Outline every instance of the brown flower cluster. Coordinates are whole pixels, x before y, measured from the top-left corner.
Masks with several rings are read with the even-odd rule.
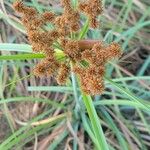
[[[90,26],[93,28],[97,28],[99,24],[98,20],[97,22],[97,17],[101,14],[103,10],[102,7],[102,1],[100,0],[87,0],[85,1],[80,3],[79,5],[79,9],[89,17],[90,21]]]
[[[34,8],[28,7],[23,5],[22,1],[18,1],[14,3],[14,7],[18,12],[22,14],[22,22],[26,28],[29,40],[32,46],[33,51],[37,53],[45,53],[45,58],[38,63],[34,69],[34,74],[39,77],[46,76],[54,76],[59,84],[65,84],[69,76],[70,71],[74,71],[79,77],[82,89],[85,93],[93,95],[102,93],[104,89],[103,77],[105,73],[105,65],[110,59],[121,56],[120,46],[116,43],[112,43],[109,45],[104,45],[103,42],[88,40],[76,40],[72,38],[71,34],[77,35],[80,28],[80,11],[86,14],[89,18],[91,27],[96,28],[98,25],[97,17],[102,13],[102,5],[101,0],[89,0],[84,2],[80,2],[78,8],[76,9],[72,7],[71,0],[61,0],[61,3],[64,9],[63,13],[58,16],[52,12],[44,12],[43,14],[39,14]],[[60,46],[66,59],[60,60],[56,59],[55,54],[54,46],[56,43]],[[46,24],[53,24],[53,29],[47,30],[45,27]],[[70,65],[71,61],[74,65],[73,70],[71,70]]]
[[[80,78],[80,81],[82,86],[82,90],[86,92],[87,94],[91,94],[94,95],[102,93],[104,90],[104,86],[103,77],[105,73],[105,65],[108,61],[108,60],[112,59],[116,57],[120,57],[121,55],[121,50],[120,46],[116,43],[112,43],[108,46],[106,46],[101,42],[99,42],[95,44],[94,45],[91,49],[84,50],[82,53],[82,61],[85,61],[89,64],[85,67],[80,65],[78,65],[74,68],[74,72],[78,74]]]
[[[64,53],[73,61],[77,61],[81,60],[81,49],[79,47],[78,41],[76,40],[65,40],[67,41],[62,40],[63,43],[62,44],[63,50],[64,48]]]
[[[67,27],[69,31],[74,32],[78,31],[80,28],[79,22],[80,20],[80,16],[78,10],[74,10],[71,5],[71,0],[61,0],[62,6],[64,7],[64,11],[62,16],[59,18],[63,18],[65,26]]]

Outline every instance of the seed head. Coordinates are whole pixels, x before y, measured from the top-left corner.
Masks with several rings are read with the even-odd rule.
[[[22,1],[18,1],[13,4],[14,9],[20,13],[23,13],[25,8]]]
[[[13,5],[14,9],[20,13],[22,13],[23,14],[31,17],[37,14],[37,13],[36,9],[29,7],[24,6],[23,2],[20,0],[18,1],[16,1]]]
[[[72,40],[68,40],[65,45],[64,48],[64,53],[73,60],[80,60],[81,58],[80,49],[79,48],[78,41]]]
[[[88,49],[82,52],[82,59],[87,61],[87,62],[91,64],[95,64],[96,58],[95,54],[94,53],[91,49]]]
[[[66,24],[64,24],[66,28],[68,28],[70,31],[75,32],[79,30],[80,28],[79,22],[80,20],[80,16],[78,11],[73,9],[71,5],[71,0],[61,0],[62,6],[64,7],[64,11],[63,15],[64,23]]]
[[[61,0],[61,3],[64,9],[63,13],[61,15],[57,16],[52,12],[47,11],[40,15],[34,8],[28,7],[23,5],[22,1],[18,1],[14,3],[14,7],[18,12],[22,14],[22,22],[26,28],[29,40],[32,46],[33,52],[39,53],[43,53],[46,57],[40,61],[33,70],[34,74],[39,77],[47,76],[48,77],[57,75],[56,79],[58,83],[64,85],[69,77],[70,70],[73,71],[79,76],[82,90],[87,94],[93,95],[100,94],[104,91],[104,84],[103,77],[105,73],[105,64],[111,59],[121,56],[121,49],[118,44],[113,42],[109,45],[104,45],[103,42],[94,42],[92,45],[92,39],[88,44],[84,41],[80,40],[75,40],[77,36],[78,32],[76,31],[80,30],[80,17],[79,10],[87,15],[90,22],[90,26],[93,28],[97,28],[99,25],[97,18],[102,12],[102,4],[101,0],[89,0],[79,3],[79,9],[72,8],[71,0]],[[61,60],[56,60],[54,47],[53,47],[56,43],[60,46],[66,57]],[[44,27],[48,23],[52,23],[54,28],[51,31]],[[71,61],[75,65],[72,70],[70,68],[69,63]],[[72,37],[76,37],[73,40]]]
[[[65,64],[61,64],[61,66],[60,66],[56,80],[57,80],[58,84],[63,85],[66,83],[68,76],[69,78],[70,68]]]
[[[50,77],[48,76],[54,76],[52,75],[56,74],[60,66],[59,62],[53,57],[48,57],[48,55],[45,59],[45,60],[48,64],[48,66],[46,72],[46,76]]]
[[[71,5],[71,1],[69,0],[61,0],[61,3],[63,7],[70,7]]]
[[[81,84],[81,87],[84,93],[85,92],[87,94],[93,95],[100,94],[104,91],[104,84],[103,77],[105,72],[105,68],[104,66],[100,66],[98,67],[93,65],[87,68],[82,68],[78,66],[75,67],[73,71],[77,74],[78,74]]]
[[[43,61],[42,61],[38,63],[33,70],[34,75],[38,77],[42,77],[45,76],[47,67],[47,64]]]
[[[48,32],[48,36],[50,41],[51,39],[54,40],[58,38],[59,36],[59,32],[55,30],[52,30]]]
[[[45,23],[46,22],[52,22],[53,23],[55,19],[55,17],[56,17],[54,13],[50,12],[44,12],[42,15],[42,17]]]
[[[47,76],[51,76],[56,72],[59,67],[59,63],[57,61],[54,57],[46,57],[46,58],[42,60],[42,61],[37,64],[33,71],[34,75],[38,77]]]
[[[114,58],[118,58],[121,57],[122,54],[120,45],[114,42],[113,42],[106,48],[106,52],[108,52],[107,55],[107,59],[109,60]]]
[[[75,32],[79,30],[80,28],[79,22],[80,18],[80,16],[78,12],[73,10],[74,9],[70,9],[72,10],[66,11],[66,13],[64,13],[65,18],[66,22],[67,25],[69,29],[73,32]]]
[[[93,28],[98,28],[99,24],[99,23],[96,18],[90,17],[89,16],[90,20],[90,26]]]
[[[81,12],[85,13],[89,18],[91,27],[93,28],[97,28],[99,24],[97,20],[97,17],[101,14],[103,10],[102,8],[102,4],[101,0],[89,0],[85,2],[81,2],[79,5],[79,8]]]

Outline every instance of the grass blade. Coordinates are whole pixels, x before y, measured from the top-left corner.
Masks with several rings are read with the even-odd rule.
[[[4,43],[0,43],[0,50],[3,51],[11,51],[22,52],[31,53],[32,51],[32,49],[30,45],[26,44],[16,44]]]
[[[16,55],[2,55],[0,56],[0,60],[22,60],[33,59],[44,58],[45,57],[44,54],[18,54]]]
[[[94,105],[98,106],[96,105],[102,105],[109,106],[114,105],[127,106],[137,108],[135,107],[145,110],[147,110],[144,105],[135,101],[125,100],[121,99],[123,100],[116,99],[118,100],[113,99],[115,100],[103,100],[94,102]],[[150,107],[150,104],[146,103],[144,104]]]
[[[13,102],[25,102],[25,101],[29,102],[30,99],[30,102],[42,102],[53,106],[57,108],[59,108],[66,109],[64,105],[56,102],[57,101],[55,101],[48,99],[38,98],[34,97],[36,98],[32,97],[13,97],[15,98],[2,99],[0,100],[0,104],[8,103]]]
[[[92,126],[94,133],[95,136],[98,142],[98,150],[109,150],[108,145],[106,141],[105,135],[104,134],[100,123],[100,119],[99,119],[94,106],[92,100],[90,96],[85,96],[87,95],[82,94],[83,100],[87,110]]]
[[[28,91],[45,91],[58,92],[64,93],[65,92],[71,92],[72,93],[73,92],[73,88],[72,87],[58,86],[37,86],[39,87],[33,86],[29,86],[28,89]]]
[[[120,85],[114,82],[106,77],[105,78],[106,82],[107,81],[115,87],[120,91],[130,98],[134,101],[138,102],[139,103],[144,106],[146,110],[150,111],[150,107],[149,107],[142,103],[142,101],[140,100],[130,92],[121,87]]]
[[[84,35],[85,36],[89,29],[89,19],[88,19],[83,27],[80,32],[78,39],[83,39]]]

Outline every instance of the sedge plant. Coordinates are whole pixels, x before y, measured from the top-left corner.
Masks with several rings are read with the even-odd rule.
[[[54,13],[55,12],[47,11],[43,13],[39,13],[35,8],[25,6],[22,1],[18,1],[14,3],[14,9],[22,15],[22,22],[26,29],[28,36],[29,41],[32,46],[33,52],[43,55],[44,58],[33,68],[33,74],[40,78],[44,76],[49,77],[54,77],[59,85],[65,85],[68,81],[71,75],[72,83],[74,87],[76,103],[77,108],[81,106],[78,100],[78,93],[76,84],[78,84],[80,89],[83,100],[90,119],[93,132],[94,136],[94,142],[96,149],[101,150],[108,150],[109,148],[107,144],[106,139],[101,126],[101,123],[96,112],[91,96],[99,95],[103,93],[105,89],[104,82],[104,77],[106,68],[106,64],[109,60],[121,57],[121,49],[120,45],[114,42],[108,45],[102,41],[90,39],[86,39],[86,34],[90,28],[94,29],[99,28],[100,25],[97,17],[103,13],[102,0],[90,0],[82,2],[77,3],[74,8],[70,0],[60,0],[63,8],[63,12],[60,16]],[[86,16],[86,21],[81,23],[81,15]],[[46,28],[47,24],[53,28],[51,29]]]
[[[83,149],[82,144],[87,148],[94,149],[111,149],[126,150],[131,149],[148,150],[149,142],[148,142],[150,130],[149,123],[149,110],[150,106],[149,102],[144,100],[150,97],[148,84],[150,77],[145,75],[148,69],[150,57],[145,58],[145,61],[138,70],[136,75],[128,70],[130,65],[126,62],[128,66],[125,68],[110,61],[107,71],[105,65],[108,59],[108,53],[110,50],[110,46],[101,41],[94,39],[102,39],[103,36],[105,41],[109,42],[114,40],[118,42],[122,41],[122,46],[128,54],[133,54],[131,50],[139,49],[139,42],[143,45],[149,44],[147,38],[143,36],[148,31],[148,27],[150,23],[148,19],[150,12],[146,0],[139,2],[130,0],[122,1],[108,0],[104,1],[104,6],[108,6],[106,13],[106,17],[102,17],[104,25],[101,34],[98,25],[97,18],[102,12],[102,6],[101,2],[92,4],[94,1],[84,1],[71,0],[72,4],[68,1],[62,1],[63,8],[47,5],[47,1],[41,1],[38,4],[36,0],[24,1],[26,6],[19,1],[13,5],[20,5],[18,12],[12,18],[12,3],[16,0],[6,0],[1,2],[2,8],[0,11],[0,15],[2,19],[1,32],[3,37],[7,31],[2,24],[12,25],[11,36],[6,37],[9,39],[2,42],[18,42],[16,34],[12,35],[16,29],[23,33],[27,33],[32,47],[26,44],[20,44],[0,43],[1,56],[0,57],[1,63],[0,74],[0,94],[1,98],[0,103],[3,112],[9,124],[12,134],[3,141],[0,145],[0,150],[17,149],[23,149],[29,146],[33,149],[33,144],[35,149],[46,149],[50,150],[57,149],[61,146],[66,144],[72,146],[72,150]],[[45,106],[41,113],[32,119],[24,121],[13,118],[9,106],[16,104],[25,116],[27,107],[32,107],[32,101],[36,106],[41,104]],[[29,93],[25,96],[20,97],[20,93],[16,88],[21,86],[29,79],[34,80],[33,73],[37,76],[36,82],[41,81],[40,78],[47,77],[46,86],[37,86],[29,82],[24,91],[28,90],[33,97]],[[49,97],[45,97],[43,91],[48,93],[55,92],[59,92],[64,93],[64,99],[60,100]],[[50,76],[54,76],[61,86],[51,86],[48,82]],[[27,60],[38,59],[43,59],[41,63],[41,70],[39,73],[39,64],[35,67],[31,66],[36,63]],[[68,69],[62,69],[64,73],[69,72],[66,78],[60,78],[60,69],[65,66]],[[34,69],[21,77],[21,71],[26,70],[26,66]],[[40,141],[45,141],[50,136],[51,140],[43,147]],[[50,60],[53,60],[53,54],[57,69],[50,64]],[[22,126],[17,131],[14,125],[14,122]],[[17,18],[19,14],[22,16],[23,26]],[[24,108],[19,106],[25,102],[30,103]],[[10,71],[11,67],[16,68],[14,74]],[[97,47],[104,45],[103,49],[99,51]],[[111,74],[115,75],[116,79],[110,79]],[[65,41],[73,47],[63,45]],[[57,37],[53,40],[49,35],[54,35]],[[6,63],[10,68],[7,73],[6,68]],[[102,50],[105,55],[96,53]],[[99,84],[97,86],[93,81],[97,80]],[[71,126],[67,119],[71,117]],[[104,90],[104,80],[107,90]],[[103,76],[104,69],[107,75]],[[35,97],[34,92],[39,93]],[[104,95],[99,96],[100,93],[104,93]],[[61,13],[64,17],[58,16]],[[20,52],[17,54],[11,51]],[[61,30],[61,26],[66,30]],[[21,35],[22,42],[24,36]],[[48,69],[53,74],[48,73]],[[75,94],[73,98],[70,94]],[[49,59],[50,52],[52,57]],[[67,82],[60,83],[62,80]],[[145,55],[143,50],[141,54]],[[86,114],[89,113],[89,119]],[[99,86],[102,91],[98,90]],[[9,9],[10,13],[6,13]],[[52,10],[47,12],[44,10]],[[90,74],[86,73],[90,70]],[[99,75],[97,71],[101,71]],[[51,18],[47,19],[48,15]],[[104,36],[100,35],[106,33]],[[69,111],[72,113],[65,113]],[[85,140],[81,137],[84,136]],[[68,8],[69,14],[67,12]]]

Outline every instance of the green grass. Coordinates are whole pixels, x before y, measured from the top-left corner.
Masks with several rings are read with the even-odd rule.
[[[85,95],[81,92],[77,77],[72,73],[69,81],[66,86],[58,86],[49,79],[36,79],[32,74],[32,69],[38,59],[44,58],[44,54],[34,54],[30,45],[26,44],[25,36],[26,32],[24,28],[16,18],[16,13],[11,9],[13,0],[5,0],[4,6],[8,13],[6,14],[4,10],[0,10],[0,18],[3,22],[0,31],[2,39],[0,46],[1,55],[0,56],[0,114],[5,118],[7,126],[10,130],[10,133],[1,139],[0,150],[19,149],[25,149],[29,146],[34,147],[41,146],[40,142],[48,137],[49,141],[46,146],[48,150],[63,149],[68,146],[75,150],[81,149],[82,145],[87,149],[109,150],[130,150],[134,149],[141,150],[148,150],[150,147],[150,127],[149,123],[150,111],[150,95],[149,91],[150,79],[149,73],[150,57],[141,50],[148,51],[149,42],[150,10],[146,0],[139,1],[129,0],[125,1],[109,0],[103,0],[104,7],[107,7],[103,16],[101,16],[101,29],[93,30],[88,31],[89,25],[89,20],[87,20],[79,34],[78,39],[89,38],[104,40],[109,43],[114,40],[120,43],[124,51],[124,56],[118,61],[108,63],[105,79],[106,90],[103,95],[98,95],[94,97]],[[17,106],[21,107],[22,111],[24,109],[23,104],[30,103],[33,107],[32,111],[39,110],[33,117],[24,120],[14,117],[13,110],[17,110]],[[54,10],[51,6],[39,4],[36,0],[31,0],[27,5],[36,7],[39,12],[46,10]],[[58,50],[59,46],[55,44],[58,59],[63,59],[62,53]],[[48,122],[34,126],[32,125],[43,121],[48,120]],[[76,0],[73,0],[74,8],[78,4]],[[57,8],[53,11],[60,13],[62,10]],[[57,132],[58,128],[63,129],[61,133]],[[137,49],[136,54],[132,56],[132,52]],[[39,146],[36,142],[36,138],[38,138]],[[139,58],[139,63],[137,60],[137,55]],[[130,65],[134,62],[135,66]],[[7,30],[3,25],[7,26]],[[135,61],[138,62],[137,67]],[[71,127],[67,124],[71,123]],[[38,105],[40,107],[34,107]]]

